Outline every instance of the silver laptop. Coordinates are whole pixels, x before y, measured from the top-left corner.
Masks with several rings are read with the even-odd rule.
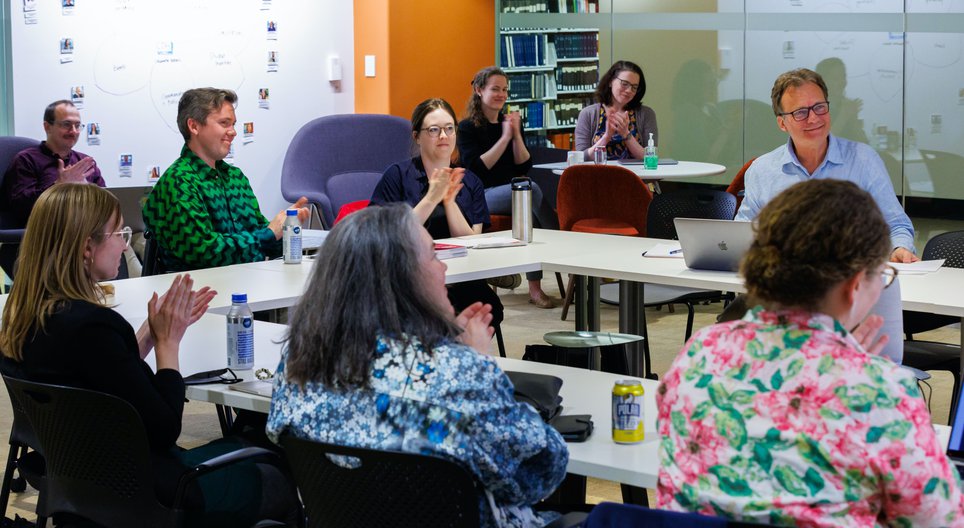
[[[725,220],[682,218],[676,218],[674,221],[686,266],[692,269],[723,271],[737,271],[743,255],[749,248],[753,240],[752,222]]]
[[[125,226],[130,226],[133,232],[143,232],[145,228],[142,213],[143,204],[153,188],[152,186],[143,186],[139,187],[129,187],[107,188],[118,200],[120,204]]]

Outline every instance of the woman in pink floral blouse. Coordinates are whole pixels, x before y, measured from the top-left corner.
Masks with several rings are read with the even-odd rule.
[[[890,285],[897,272],[885,262],[890,251],[889,230],[871,196],[851,183],[832,180],[811,180],[792,186],[768,204],[757,219],[756,238],[740,269],[754,307],[743,319],[701,329],[684,347],[657,390],[658,428],[661,438],[658,506],[773,524],[808,526],[964,526],[964,502],[956,474],[932,428],[929,414],[911,373],[877,355],[887,338],[875,338],[881,322],[878,316],[866,316],[883,289]]]

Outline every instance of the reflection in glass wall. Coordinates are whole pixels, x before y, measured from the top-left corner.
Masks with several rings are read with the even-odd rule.
[[[567,15],[576,26],[581,19],[600,28],[600,67],[604,70],[616,59],[630,59],[644,67],[648,86],[644,102],[656,111],[659,123],[661,156],[725,164],[727,174],[707,182],[727,183],[744,162],[785,143],[787,135],[778,129],[769,96],[775,76],[792,68],[807,67],[822,73],[828,85],[833,134],[871,145],[884,160],[896,190],[917,225],[919,248],[928,237],[942,230],[962,227],[964,191],[964,0],[642,0],[601,0],[601,15]],[[509,19],[502,19],[502,27],[520,26]]]

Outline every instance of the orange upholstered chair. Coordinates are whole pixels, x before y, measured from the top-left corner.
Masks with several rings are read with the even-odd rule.
[[[557,208],[561,230],[631,236],[645,236],[648,206],[652,199],[652,194],[639,177],[629,170],[615,165],[576,165],[565,169],[560,179],[557,196]]]
[[[738,172],[726,190],[726,192],[736,197],[736,210],[738,211],[744,197],[745,181],[745,173],[756,158],[752,158],[744,164],[742,168]]]
[[[559,182],[557,197],[557,209],[561,230],[643,237],[647,232],[646,225],[649,205],[653,198],[652,193],[637,175],[625,168],[613,165],[575,165],[564,170]],[[573,279],[570,275],[561,319],[566,320],[573,297]]]

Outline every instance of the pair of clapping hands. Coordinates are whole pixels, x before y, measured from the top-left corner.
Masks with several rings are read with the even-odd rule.
[[[445,168],[435,169],[429,177],[429,185],[427,196],[433,203],[438,204],[438,203],[447,204],[454,203],[455,198],[464,185],[462,182],[465,174],[465,168],[455,168],[447,167]]]
[[[630,134],[629,128],[630,120],[628,111],[620,111],[610,110],[606,112],[607,117],[606,128],[607,134],[610,138],[618,135],[624,138],[628,138]]]

